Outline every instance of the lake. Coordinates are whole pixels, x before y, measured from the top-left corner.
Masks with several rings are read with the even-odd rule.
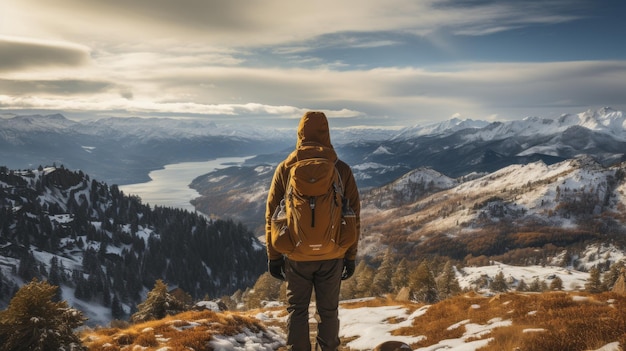
[[[215,170],[235,165],[239,165],[252,156],[245,157],[230,157],[218,158],[210,161],[194,162],[186,162],[167,165],[162,169],[153,171],[149,173],[150,181],[143,183],[120,185],[119,188],[127,195],[137,195],[142,199],[142,203],[152,206],[156,205],[184,209],[195,212],[195,208],[191,205],[190,201],[200,195],[197,191],[188,187],[192,180],[201,175],[209,173]]]

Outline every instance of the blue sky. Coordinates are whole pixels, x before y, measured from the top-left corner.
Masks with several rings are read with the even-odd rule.
[[[3,0],[0,5],[0,114],[62,112],[69,117],[148,116],[203,118],[220,122],[292,126],[306,109],[325,110],[333,126],[405,126],[430,123],[455,117],[488,120],[511,120],[529,116],[550,117],[608,106],[626,111],[626,20],[626,2],[589,0],[429,0],[341,1],[321,0],[313,2],[266,0],[231,1],[199,0]]]

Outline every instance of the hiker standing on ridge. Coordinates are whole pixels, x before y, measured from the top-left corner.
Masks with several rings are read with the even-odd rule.
[[[358,190],[352,171],[346,163],[338,159],[330,140],[330,133],[326,116],[321,112],[306,112],[298,125],[296,149],[276,168],[268,195],[266,210],[266,239],[268,258],[268,269],[272,276],[287,282],[288,316],[287,329],[287,348],[293,351],[311,351],[309,328],[309,305],[314,288],[319,319],[315,348],[324,351],[337,351],[340,345],[338,309],[341,280],[349,279],[354,274],[360,225],[360,202]]]

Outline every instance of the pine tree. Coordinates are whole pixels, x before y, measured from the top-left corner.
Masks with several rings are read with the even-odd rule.
[[[185,308],[184,304],[169,294],[167,285],[161,280],[156,280],[154,287],[148,294],[146,300],[137,306],[137,312],[131,316],[131,321],[135,323],[151,320],[161,319],[168,315],[172,315],[183,312]]]
[[[528,291],[535,292],[541,292],[542,290],[542,286],[541,282],[537,276],[531,283],[528,288]]]
[[[433,303],[439,301],[436,283],[432,272],[427,262],[424,260],[410,276],[409,286],[412,292],[414,299],[426,303]]]
[[[491,290],[497,292],[505,292],[508,290],[508,286],[505,279],[504,275],[502,271],[499,271],[494,278],[494,279],[490,286]]]
[[[437,280],[437,286],[440,299],[445,299],[453,296],[459,293],[461,290],[455,271],[454,267],[450,261],[447,261],[445,265],[441,274]]]
[[[408,275],[409,277],[408,268],[408,264],[406,259],[402,258],[399,263],[392,275],[391,283],[394,293],[398,292],[404,287],[408,287]]]
[[[4,351],[31,350],[47,351],[68,350],[85,350],[78,337],[72,330],[82,325],[85,320],[81,312],[68,306],[66,301],[53,302],[58,287],[35,279],[20,288],[12,299],[7,309],[0,312],[0,340],[3,340],[0,350]]]
[[[624,262],[620,261],[610,266],[610,268],[603,276],[603,290],[607,291],[612,289],[619,277],[621,270],[625,267]]]
[[[58,260],[57,256],[53,256],[50,261],[50,272],[48,278],[48,282],[52,285],[57,286],[61,286],[61,274],[60,269],[58,264]],[[61,301],[62,297],[61,289],[57,289],[56,294],[53,301]]]
[[[594,293],[598,293],[602,292],[602,284],[600,278],[600,270],[595,267],[594,267],[590,269],[589,273],[590,275],[589,279],[585,285],[585,289],[587,292]]]
[[[361,261],[357,268],[359,274],[355,277],[356,283],[356,290],[355,292],[357,297],[368,297],[372,295],[372,290],[371,292],[373,277],[374,279],[374,270],[365,263],[365,261]]]
[[[350,279],[345,280],[341,282],[340,293],[340,298],[344,300],[348,299],[352,299],[356,297],[357,283],[357,279],[359,275],[359,269],[360,263],[356,268],[353,277]]]
[[[393,259],[391,250],[387,249],[384,256],[381,264],[374,276],[371,289],[374,295],[381,295],[392,292],[391,280],[393,272]]]
[[[115,294],[111,303],[111,313],[114,319],[122,319],[125,315],[125,313],[122,306],[117,294],[116,295]]]
[[[550,290],[563,290],[563,282],[561,278],[557,276],[551,281],[550,286],[549,285]]]
[[[526,283],[523,279],[521,279],[518,284],[516,291],[525,292],[523,291],[528,291],[529,289],[528,285]]]

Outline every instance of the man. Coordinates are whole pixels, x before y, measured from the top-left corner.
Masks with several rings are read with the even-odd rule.
[[[313,288],[315,292],[317,312],[320,318],[316,340],[316,348],[325,351],[336,351],[341,343],[338,336],[339,329],[338,306],[341,280],[349,279],[354,272],[360,226],[359,218],[360,212],[360,201],[357,186],[352,172],[349,166],[337,158],[331,143],[327,118],[323,112],[308,112],[301,118],[298,128],[296,150],[277,166],[268,195],[266,210],[266,238],[268,257],[268,268],[273,277],[287,281],[288,317],[287,347],[293,351],[311,351],[309,336],[309,305]],[[282,254],[272,245],[271,234],[271,222],[273,214],[285,196],[291,168],[297,160],[297,150],[306,145],[320,145],[330,152],[336,161],[335,165],[343,185],[343,196],[356,215],[356,241],[345,250],[338,249],[320,256],[309,257],[303,254]]]

